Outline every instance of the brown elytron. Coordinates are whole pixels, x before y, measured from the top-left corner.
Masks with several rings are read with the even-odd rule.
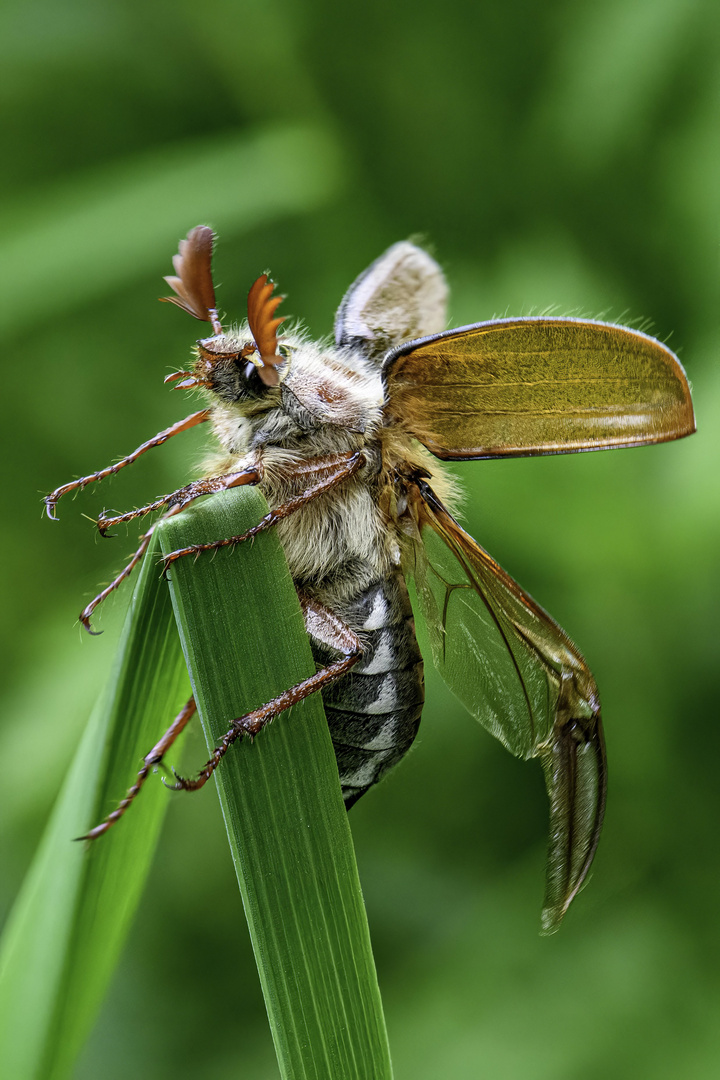
[[[547,317],[499,320],[445,331],[446,284],[434,259],[410,243],[395,244],[356,280],[337,311],[334,345],[312,342],[297,329],[287,329],[278,343],[278,298],[265,274],[249,290],[247,324],[222,330],[211,273],[213,233],[201,225],[189,233],[174,261],[173,303],[212,326],[213,335],[198,342],[193,371],[177,371],[168,381],[206,393],[207,406],[108,468],[57,489],[46,499],[50,517],[60,496],[117,471],[174,434],[208,420],[221,449],[207,465],[207,476],[134,511],[98,520],[101,532],[156,511],[176,515],[197,498],[241,484],[258,484],[271,507],[267,516],[245,534],[172,552],[165,568],[179,558],[241,543],[267,528],[277,528],[300,599],[319,671],[247,716],[228,719],[228,732],[195,779],[176,778],[175,787],[193,791],[204,784],[235,741],[259,733],[270,720],[310,693],[322,692],[346,806],[350,806],[407,752],[417,732],[424,696],[423,669],[404,577],[412,574],[432,644],[433,659],[448,684],[473,715],[515,755],[542,761],[550,802],[550,841],[543,927],[554,931],[586,876],[598,842],[605,804],[607,766],[597,686],[581,653],[561,628],[460,526],[444,504],[453,502],[453,488],[436,459],[471,459],[573,452],[669,441],[693,432],[694,419],[687,381],[677,358],[661,343],[637,331],[594,321]],[[149,754],[126,798],[87,837],[102,835],[128,808],[195,710],[191,700]],[[96,605],[128,575],[148,548],[152,524],[126,568],[80,615],[88,630]]]
[[[397,418],[412,417],[414,435],[441,460],[541,455],[647,444],[681,438],[694,428],[693,410],[687,381],[673,378],[672,354],[648,335],[614,325],[570,319],[538,317],[500,320],[438,334],[423,343],[405,344],[394,350],[386,365],[391,414]]]

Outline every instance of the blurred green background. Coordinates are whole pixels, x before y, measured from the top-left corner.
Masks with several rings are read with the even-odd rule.
[[[103,614],[104,637],[90,640],[74,622],[81,605],[121,566],[135,536],[100,542],[82,515],[139,504],[186,481],[202,453],[203,431],[181,436],[114,480],[60,507],[60,525],[41,519],[40,496],[61,482],[103,466],[196,407],[162,385],[164,374],[185,364],[199,326],[157,300],[179,237],[201,220],[221,234],[216,263],[220,305],[235,317],[256,274],[270,267],[294,312],[318,335],[330,332],[334,309],[354,276],[393,241],[419,234],[433,247],[453,286],[453,324],[547,309],[643,324],[678,351],[694,387],[699,433],[690,440],[639,450],[523,461],[470,463],[462,467],[468,528],[568,630],[586,655],[601,688],[611,769],[607,820],[592,879],[555,938],[538,938],[547,813],[540,768],[513,760],[469,719],[428,671],[428,702],[417,746],[402,766],[351,813],[397,1078],[715,1078],[720,1070],[720,1004],[717,575],[720,493],[717,477],[720,389],[717,319],[719,8],[693,0],[600,0],[592,5],[530,0],[338,4],[323,0],[174,1],[7,0],[0,14],[3,146],[0,264],[4,369],[3,634],[0,914],[5,915],[21,882],[89,710],[109,670],[127,594]],[[215,792],[209,787],[195,797],[174,797],[153,874],[119,971],[77,1069],[78,1079],[177,1076],[272,1078],[277,1069]],[[186,761],[204,758],[199,734],[190,735]]]

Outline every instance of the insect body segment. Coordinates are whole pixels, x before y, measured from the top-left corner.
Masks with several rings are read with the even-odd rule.
[[[424,682],[422,658],[418,647],[408,593],[402,574],[398,572],[375,582],[341,607],[342,619],[358,634],[364,645],[362,658],[347,676],[323,691],[323,702],[337,760],[343,797],[348,808],[404,756],[417,735],[424,699]],[[317,663],[327,663],[331,654],[322,641],[312,640],[313,654]]]
[[[100,531],[159,509],[172,516],[203,495],[244,483],[258,484],[269,504],[268,516],[246,534],[173,552],[165,563],[227,545],[239,545],[263,529],[277,529],[304,612],[318,673],[247,715],[228,719],[227,734],[196,778],[177,778],[176,787],[194,791],[205,783],[236,740],[257,735],[273,718],[311,693],[321,691],[333,742],[343,796],[349,807],[405,755],[417,733],[424,696],[423,670],[405,578],[413,576],[437,666],[449,686],[473,715],[515,755],[541,759],[550,799],[550,839],[543,928],[553,931],[585,879],[597,845],[604,811],[607,767],[597,687],[581,653],[555,621],[469,536],[452,516],[453,486],[438,461],[559,453],[667,441],[693,432],[694,420],[687,382],[677,358],[661,343],[633,330],[592,321],[556,318],[506,319],[446,331],[446,283],[430,255],[410,243],[395,244],[355,281],[337,312],[334,343],[314,342],[291,326],[279,336],[278,300],[265,274],[250,289],[247,324],[223,329],[218,316],[211,273],[213,233],[202,225],[191,231],[174,260],[173,303],[212,326],[213,335],[198,342],[194,370],[171,375],[171,381],[206,394],[206,408],[153,439],[116,465],[58,489],[46,499],[50,515],[61,495],[112,473],[169,437],[207,419],[219,446],[206,466],[207,476],[128,514],[99,519]],[[190,714],[178,719],[147,758],[125,800],[89,836],[102,834],[124,813]],[[126,577],[147,548],[151,525],[126,569],[80,616],[86,626],[99,602]]]

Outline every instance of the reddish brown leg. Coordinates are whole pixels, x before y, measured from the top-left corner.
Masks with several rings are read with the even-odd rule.
[[[142,558],[149,544],[155,525],[153,525],[141,538],[140,544],[128,563],[112,582],[86,606],[80,614],[79,619],[90,635],[97,636],[103,631],[95,631],[91,628],[90,621],[92,615],[95,610],[112,592],[116,590],[131,573]]]
[[[145,757],[143,767],[139,770],[135,783],[129,788],[125,797],[121,800],[116,809],[109,814],[103,821],[77,840],[93,840],[107,832],[124,814],[139,793],[150,772],[158,766],[196,711],[196,704],[192,696],[159,741]]]
[[[96,522],[99,533],[104,538],[109,538],[113,536],[108,530],[120,524],[129,522],[137,518],[151,513],[166,507],[173,495],[166,495],[145,506],[123,514],[108,518],[103,510]]]
[[[279,521],[295,512],[311,501],[355,474],[365,464],[365,459],[361,451],[348,454],[335,455],[331,457],[314,459],[301,465],[292,474],[294,478],[323,476],[323,478],[296,496],[272,510],[256,525],[243,534],[218,541],[194,545],[174,551],[163,557],[166,571],[171,563],[182,557],[237,544],[249,539],[273,526]]]
[[[160,522],[179,513],[196,499],[204,495],[214,493],[237,486],[258,483],[262,475],[258,470],[249,469],[239,472],[195,482],[168,496],[168,501],[178,500],[158,521],[154,523],[142,537],[138,548],[127,565],[111,583],[86,606],[79,616],[80,621],[88,632],[92,634],[100,633],[91,629],[90,620],[95,609],[129,576],[144,554],[149,544],[153,531]]]
[[[262,473],[260,467],[256,467],[216,477],[210,477],[195,481],[145,506],[114,517],[100,516],[97,523],[101,535],[108,535],[107,530],[121,524],[126,523],[168,506],[183,509],[198,497],[226,490],[230,487],[259,483],[262,477]]]
[[[278,714],[341,677],[360,659],[363,650],[361,641],[353,631],[326,607],[300,594],[300,599],[309,633],[343,654],[342,658],[329,665],[254,711],[232,721],[231,727],[198,775],[192,779],[182,778],[175,773],[176,783],[170,786],[174,790],[196,791],[203,787],[233,743],[246,734],[252,739]]]
[[[161,432],[153,438],[143,444],[129,455],[109,467],[61,486],[44,499],[48,516],[53,520],[57,520],[55,514],[55,507],[60,498],[72,491],[82,489],[89,484],[103,479],[116,473],[126,466],[133,463],[137,458],[150,449],[163,444],[171,437],[208,420],[211,410],[204,409],[191,415]]]

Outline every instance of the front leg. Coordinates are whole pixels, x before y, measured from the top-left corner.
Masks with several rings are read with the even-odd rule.
[[[107,597],[121,585],[140,561],[148,547],[153,531],[160,522],[179,513],[199,497],[247,484],[254,485],[260,481],[262,473],[260,468],[251,468],[223,476],[210,478],[192,483],[179,490],[158,503],[158,507],[169,504],[170,508],[141,538],[139,546],[127,565],[107,587],[91,601],[79,616],[80,621],[89,633],[96,634],[92,629],[90,620],[94,611]],[[136,515],[142,512],[137,510]]]
[[[65,495],[76,490],[83,490],[88,484],[100,481],[109,476],[114,475],[123,468],[131,464],[150,449],[162,445],[170,438],[208,420],[210,416],[210,409],[203,409],[174,424],[143,444],[130,454],[108,467],[63,485],[44,498],[48,517],[53,520],[57,520],[55,512],[56,503]]]
[[[252,739],[276,716],[313,693],[326,687],[346,674],[362,658],[363,646],[357,634],[325,606],[299,592],[300,601],[308,634],[341,653],[341,658],[321,669],[314,675],[304,680],[252,712],[233,720],[229,729],[204,766],[195,778],[189,779],[176,775],[176,783],[169,786],[174,790],[196,791],[203,787],[234,742],[246,735]]]

